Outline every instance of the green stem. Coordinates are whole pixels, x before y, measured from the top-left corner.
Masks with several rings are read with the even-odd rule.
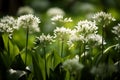
[[[64,41],[62,39],[61,44],[61,55],[59,56],[63,57],[63,51]]]
[[[120,42],[120,38],[118,38],[118,46],[120,46]],[[118,49],[118,53],[120,53],[120,47]]]
[[[10,49],[9,40],[9,36],[8,38],[8,56],[10,56]]]
[[[84,63],[85,61],[85,42],[83,45],[83,49],[84,57]]]
[[[104,26],[102,26],[102,56],[103,58],[104,46]]]
[[[80,56],[81,51],[81,47],[79,47],[79,61],[80,63],[80,59],[81,55]]]
[[[26,34],[26,44],[25,51],[26,49],[25,56],[25,66],[27,62],[27,58],[28,46],[28,41],[29,31],[29,27],[27,27]]]
[[[43,47],[44,54],[45,66],[45,72],[46,80],[48,79],[47,72],[47,66],[46,55],[46,50],[44,44]]]

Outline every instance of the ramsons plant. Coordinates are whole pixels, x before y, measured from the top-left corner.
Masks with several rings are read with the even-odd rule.
[[[21,16],[15,18],[11,16],[6,16],[0,19],[0,42],[1,40],[0,47],[0,62],[1,60],[0,67],[0,77],[4,80],[119,80],[120,76],[119,75],[120,67],[119,69],[120,58],[117,56],[120,56],[120,24],[112,28],[111,33],[114,35],[110,38],[115,38],[113,39],[117,42],[109,42],[106,38],[107,34],[105,34],[105,30],[107,26],[111,25],[115,20],[110,13],[106,13],[101,11],[101,12],[96,13],[91,19],[79,20],[77,24],[74,24],[74,19],[73,21],[70,17],[68,18],[64,16],[66,15],[62,12],[60,13],[64,15],[60,15],[55,14],[51,16],[51,22],[54,23],[55,28],[52,32],[47,34],[47,33],[40,31],[40,26],[39,26],[42,21],[42,19],[40,19],[32,14],[21,15]],[[72,23],[75,25],[72,27],[67,26],[64,24],[70,24],[68,23]],[[22,43],[25,42],[24,46],[19,46],[21,45],[17,43],[20,42]],[[52,13],[49,10],[48,13]],[[24,38],[20,37],[24,35]]]

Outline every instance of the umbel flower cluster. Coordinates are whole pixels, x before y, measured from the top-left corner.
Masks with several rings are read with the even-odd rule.
[[[41,31],[40,30],[38,26],[40,22],[40,19],[37,17],[31,14],[27,14],[29,15],[25,15],[18,17],[17,24],[17,26],[22,27],[27,29],[28,27],[29,29],[29,30],[33,32],[33,31],[37,32]]]
[[[101,12],[96,13],[92,18],[97,22],[99,23],[104,22],[105,24],[104,25],[108,25],[110,22],[115,21],[115,18],[113,17],[112,16],[110,13],[106,13],[101,11]],[[105,26],[103,26],[103,27],[104,27]]]
[[[5,33],[9,34],[9,38],[13,37],[12,36],[13,31],[19,28],[20,27],[16,26],[16,21],[18,21],[11,16],[7,16],[3,17],[0,21],[0,31],[1,33]]]

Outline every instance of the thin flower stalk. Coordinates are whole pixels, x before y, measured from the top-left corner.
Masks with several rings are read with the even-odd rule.
[[[10,47],[9,40],[9,36],[8,39],[8,44],[7,42],[8,48],[8,56],[10,56]]]
[[[46,54],[46,48],[44,44],[43,45],[43,50],[45,63],[45,72],[46,80],[48,79],[47,72],[47,67]]]
[[[26,41],[25,52],[26,50],[25,55],[25,66],[27,62],[27,58],[28,48],[28,43],[29,31],[29,27],[27,27],[26,32]]]
[[[64,47],[64,41],[62,39],[61,44],[61,52],[60,56],[63,57],[64,49],[63,51]]]

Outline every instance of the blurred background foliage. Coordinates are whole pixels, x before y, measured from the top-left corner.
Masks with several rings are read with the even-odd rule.
[[[90,12],[100,11],[101,10],[107,12],[113,12],[115,14],[119,13],[120,9],[120,1],[118,0],[0,0],[0,14],[3,15],[9,14],[11,15],[15,15],[19,7],[26,6],[26,5],[32,7],[36,12],[41,13],[45,13],[49,8],[54,7],[58,7],[62,8],[65,12],[71,14],[75,16],[74,14],[76,14],[80,16],[80,15],[87,14]]]

